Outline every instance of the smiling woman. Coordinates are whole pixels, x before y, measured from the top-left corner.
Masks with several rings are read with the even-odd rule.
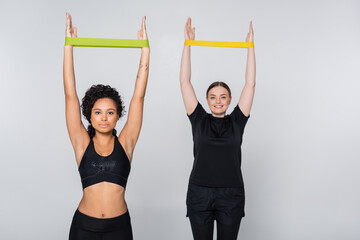
[[[208,88],[206,94],[207,101],[213,115],[213,116],[220,117],[224,117],[227,109],[230,104],[231,100],[231,93],[230,89],[226,83],[217,81],[211,84]]]
[[[184,105],[192,126],[194,145],[194,160],[193,167],[190,177],[186,202],[187,206],[187,216],[189,217],[193,234],[195,240],[213,240],[214,221],[217,221],[217,239],[236,240],[242,218],[245,214],[244,209],[245,199],[244,186],[241,169],[241,148],[243,132],[249,116],[253,100],[255,88],[255,57],[254,48],[248,48],[248,54],[245,85],[237,105],[228,116],[226,112],[231,102],[231,91],[227,84],[220,82],[214,82],[209,87],[206,94],[206,99],[212,114],[207,113],[197,99],[191,81],[190,45],[185,44],[181,61],[180,82]],[[185,28],[185,40],[195,40],[195,28],[191,28],[191,19],[188,18]],[[250,23],[250,29],[245,42],[253,43],[252,23]]]
[[[150,51],[148,47],[142,47],[140,63],[135,85],[135,89],[130,104],[128,118],[118,137],[115,129],[116,123],[124,113],[124,107],[118,92],[113,88],[101,84],[92,86],[85,94],[81,106],[83,114],[90,124],[86,130],[81,120],[80,104],[76,91],[73,57],[73,46],[67,44],[64,48],[64,81],[66,112],[66,120],[69,136],[74,150],[83,189],[83,196],[74,215],[70,230],[69,240],[87,240],[106,239],[133,240],[130,218],[124,196],[134,149],[139,136],[142,122],[144,98],[148,78],[149,60]],[[66,37],[77,38],[77,29],[72,26],[71,16],[67,13]],[[143,17],[141,28],[138,32],[138,40],[148,40],[145,26],[145,17]]]

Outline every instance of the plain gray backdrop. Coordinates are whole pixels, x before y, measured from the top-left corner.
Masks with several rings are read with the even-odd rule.
[[[145,102],[143,127],[135,151],[126,193],[135,239],[174,240],[193,239],[186,213],[185,200],[188,180],[193,161],[191,128],[184,109],[179,84],[180,62],[184,39],[183,30],[187,17],[192,16],[198,40],[244,41],[248,30],[250,20],[253,20],[257,67],[257,83],[253,109],[244,133],[242,166],[246,193],[246,215],[240,228],[239,239],[313,240],[360,240],[360,107],[360,1],[280,1],[227,1],[151,0],[115,1],[1,1],[0,7],[1,131],[1,160],[0,239],[67,239],[72,217],[83,194],[72,147],[66,130],[62,73],[63,49],[65,36],[66,12],[71,12],[79,37],[135,38],[143,16],[147,15],[147,28],[151,49],[150,72]],[[128,107],[134,87],[140,54],[138,49],[75,48],[74,53],[77,88],[80,99],[91,85],[99,83],[108,84],[118,89]],[[246,63],[246,49],[192,47],[192,81],[199,101],[206,107],[205,92],[210,83],[218,80],[228,82],[233,92],[233,101],[228,110],[235,106],[243,87]],[[125,121],[126,115],[116,126],[119,132]]]

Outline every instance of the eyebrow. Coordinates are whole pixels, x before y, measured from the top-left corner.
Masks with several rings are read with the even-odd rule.
[[[92,109],[95,111],[96,110],[100,110],[101,111],[103,109],[97,108]],[[108,109],[107,110],[107,111],[111,110],[115,111],[115,109],[114,108],[110,108]]]
[[[222,94],[219,96],[227,96],[227,94]],[[210,94],[210,96],[217,96],[214,94]]]

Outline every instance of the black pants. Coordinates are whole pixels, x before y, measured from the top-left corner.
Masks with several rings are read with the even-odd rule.
[[[104,219],[97,218],[91,217],[80,212],[76,209],[70,229],[69,240],[129,240],[133,240],[130,218],[128,211],[124,214],[117,217]]]
[[[217,226],[217,240],[236,240],[238,233],[242,217],[245,215],[244,212],[245,197],[243,188],[220,188],[206,187],[193,184],[190,183],[188,189],[186,204],[187,202],[187,216],[189,217],[194,238],[194,240],[212,240],[213,238],[214,221],[216,220]]]

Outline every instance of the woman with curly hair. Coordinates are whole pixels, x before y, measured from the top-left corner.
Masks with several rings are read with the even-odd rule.
[[[241,170],[241,145],[243,132],[251,110],[255,88],[255,57],[254,48],[249,48],[248,51],[245,84],[238,103],[230,115],[225,115],[232,99],[230,88],[223,82],[215,82],[210,85],[206,93],[206,100],[212,114],[207,113],[197,99],[191,81],[190,46],[184,46],[181,64],[180,82],[183,99],[187,113],[191,123],[194,143],[194,163],[190,177],[187,195],[187,215],[190,220],[194,240],[213,240],[214,220],[217,224],[217,240],[236,240],[241,220],[244,215],[244,205],[245,201],[243,180]],[[195,28],[191,28],[191,19],[188,18],[185,28],[185,40],[195,40]],[[246,42],[253,42],[253,35],[252,22],[246,38]]]
[[[142,120],[144,99],[148,76],[150,49],[143,47],[141,51],[141,59],[133,95],[130,103],[127,121],[118,137],[115,128],[117,122],[124,112],[123,104],[117,91],[109,86],[99,85],[92,86],[86,93],[81,106],[84,115],[90,124],[87,131],[81,120],[80,105],[76,91],[73,61],[73,46],[69,45],[64,47],[64,64],[63,68],[66,109],[66,122],[71,142],[75,152],[75,156],[83,187],[83,196],[74,215],[70,230],[69,240],[85,240],[106,239],[129,240],[133,239],[130,218],[124,196],[134,149],[139,136]],[[77,29],[72,26],[71,16],[67,14],[66,37],[77,37]],[[145,25],[145,17],[143,17],[141,29],[137,32],[137,39],[146,40],[147,36]]]

